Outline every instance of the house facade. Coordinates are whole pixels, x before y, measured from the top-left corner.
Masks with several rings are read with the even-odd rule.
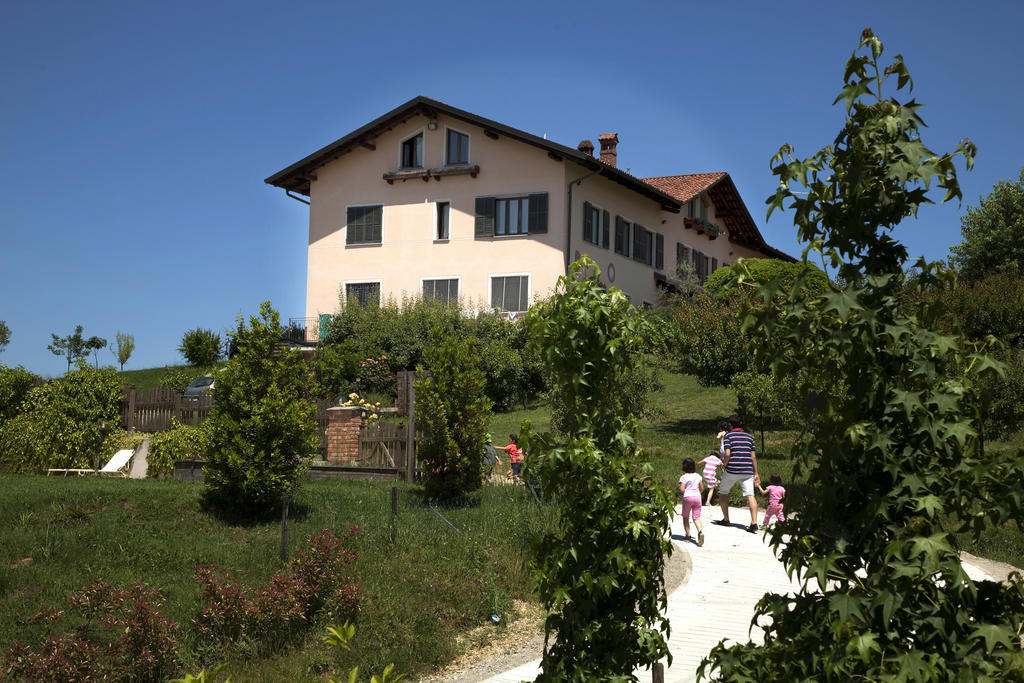
[[[702,277],[740,257],[793,259],[765,243],[727,173],[692,174],[641,179],[617,169],[617,134],[600,135],[600,154],[585,140],[575,150],[425,97],[418,97],[266,179],[309,206],[306,318],[337,312],[341,299],[365,301],[416,296],[461,300],[467,308],[503,310],[513,317],[550,294],[569,263],[585,253],[601,266],[603,281],[624,291],[635,305],[652,305],[680,260],[690,262]]]

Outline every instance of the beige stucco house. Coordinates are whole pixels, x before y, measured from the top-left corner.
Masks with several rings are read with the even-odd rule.
[[[727,173],[703,173],[640,179],[617,168],[617,134],[601,134],[599,157],[586,139],[573,149],[422,96],[417,97],[266,179],[310,206],[306,317],[337,312],[340,296],[362,300],[421,295],[447,300],[458,296],[468,308],[496,308],[514,315],[551,293],[570,262],[585,253],[601,266],[604,281],[624,291],[635,305],[652,305],[679,261],[690,261],[702,277],[740,257],[792,258],[766,244]]]

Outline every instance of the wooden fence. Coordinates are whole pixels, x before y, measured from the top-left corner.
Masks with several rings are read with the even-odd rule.
[[[363,424],[359,437],[359,456],[358,467],[391,468],[404,472],[407,468],[408,438],[408,426],[399,420],[385,414],[380,420]]]
[[[184,397],[179,390],[157,387],[144,391],[137,391],[133,386],[126,389],[121,408],[121,425],[124,429],[146,432],[157,432],[171,429],[174,421],[188,425],[197,425],[207,419],[214,400],[208,396],[194,397]],[[317,400],[315,418],[319,432],[321,460],[326,456],[326,434],[328,418],[327,411],[333,404],[327,400]]]

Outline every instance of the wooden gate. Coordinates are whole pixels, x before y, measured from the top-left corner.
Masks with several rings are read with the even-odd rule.
[[[359,452],[358,467],[391,468],[401,471],[406,471],[408,460],[408,425],[396,415],[384,413],[379,420],[363,422],[359,437]]]

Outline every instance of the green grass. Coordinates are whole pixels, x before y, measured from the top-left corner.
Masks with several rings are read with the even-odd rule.
[[[190,648],[188,623],[201,609],[192,567],[198,563],[213,563],[250,584],[263,581],[280,568],[280,516],[259,523],[237,524],[204,511],[200,499],[203,487],[170,480],[120,480],[0,475],[0,588],[0,654],[16,639],[37,644],[45,636],[41,626],[28,620],[42,606],[63,606],[68,594],[99,576],[119,587],[142,580],[166,597],[165,613],[183,627],[183,670],[195,671],[209,662],[198,661]],[[545,521],[522,487],[487,487],[472,498],[469,505],[440,511],[461,531],[455,534],[422,504],[417,489],[401,484],[396,541],[390,541],[390,485],[335,480],[307,482],[293,501],[289,532],[289,552],[302,547],[309,533],[326,527],[342,533],[352,523],[363,528],[355,544],[360,556],[355,569],[363,594],[356,644],[376,672],[392,660],[402,672],[423,672],[449,661],[456,653],[455,634],[488,622],[490,614],[507,609],[512,598],[531,599],[534,590],[525,569],[529,534]],[[303,647],[265,660],[226,656],[234,680],[274,681],[294,677],[294,672],[319,672],[337,666],[346,670],[357,662],[339,657],[320,642],[322,628],[312,628]]]
[[[117,373],[124,385],[129,386],[134,385],[138,391],[144,391],[157,386],[161,378],[170,371],[182,369],[189,367],[185,365],[173,366],[122,371]],[[203,372],[196,369],[196,376],[200,376]]]

